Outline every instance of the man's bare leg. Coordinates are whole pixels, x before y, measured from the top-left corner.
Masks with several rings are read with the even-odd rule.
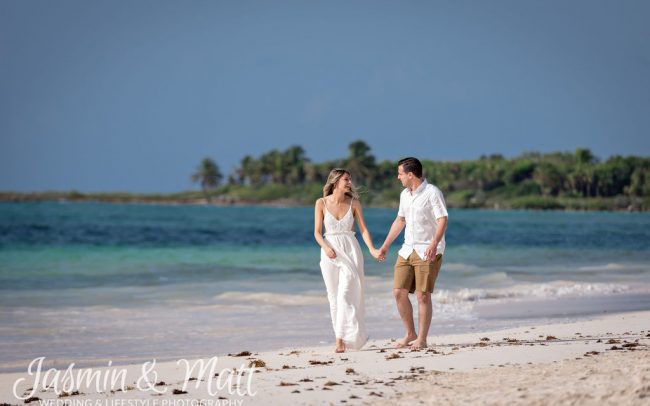
[[[431,293],[417,291],[418,307],[419,334],[416,340],[411,347],[412,350],[417,350],[427,348],[427,338],[432,316],[432,308]]]
[[[408,297],[408,289],[394,289],[393,291],[399,313],[406,330],[406,334],[404,338],[398,341],[396,347],[401,348],[408,346],[411,342],[417,338],[413,318],[413,312],[412,305]]]

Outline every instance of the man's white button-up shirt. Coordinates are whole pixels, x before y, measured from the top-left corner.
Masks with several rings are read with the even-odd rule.
[[[428,183],[425,178],[421,185],[412,193],[409,188],[404,189],[400,196],[400,202],[398,216],[405,218],[406,223],[404,243],[398,253],[402,258],[407,259],[415,249],[420,258],[424,260],[424,253],[432,241],[437,229],[437,219],[448,216],[446,205],[442,192],[435,186]],[[437,247],[437,254],[443,254],[446,246],[444,234]]]

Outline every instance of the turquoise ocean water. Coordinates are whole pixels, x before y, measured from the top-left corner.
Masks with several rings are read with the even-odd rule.
[[[23,370],[32,358],[44,355],[51,365],[105,365],[105,360],[119,362],[217,355],[230,352],[328,344],[333,341],[326,296],[318,264],[320,251],[313,239],[313,208],[229,207],[44,202],[38,203],[0,203],[0,371]],[[605,312],[650,309],[650,213],[595,213],[451,210],[444,263],[436,285],[431,337],[441,334],[579,318]],[[402,327],[391,296],[392,267],[402,238],[398,238],[385,263],[377,263],[365,250],[367,323],[371,338],[399,337]],[[396,214],[396,209],[368,209],[364,211],[375,242],[379,246]]]

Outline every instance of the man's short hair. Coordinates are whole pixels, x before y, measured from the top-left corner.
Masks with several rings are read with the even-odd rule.
[[[398,163],[398,166],[402,166],[405,173],[412,172],[417,178],[422,178],[423,172],[422,165],[420,161],[416,158],[412,157],[402,158]]]

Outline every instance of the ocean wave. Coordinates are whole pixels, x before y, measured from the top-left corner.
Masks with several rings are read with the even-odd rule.
[[[580,271],[637,271],[645,269],[647,271],[649,267],[647,264],[627,264],[607,263],[609,264],[599,265],[585,266],[577,268]]]
[[[497,272],[492,272],[482,275],[477,276],[474,281],[478,281],[479,283],[483,283],[494,284],[506,282],[512,280],[507,273],[502,271]]]
[[[508,287],[498,288],[477,289],[467,288],[452,291],[443,289],[434,292],[433,297],[437,302],[442,303],[473,302],[483,300],[499,300],[539,298],[570,297],[591,296],[606,295],[620,293],[631,293],[634,291],[646,291],[650,292],[650,287],[646,286],[640,286],[633,288],[626,284],[610,283],[591,283],[568,281],[554,281],[552,282],[533,284],[520,284]]]
[[[623,293],[650,293],[650,285],[631,285],[619,283],[592,283],[563,280],[549,282],[518,284],[505,287],[483,288],[443,289],[436,288],[432,297],[434,306],[438,306],[438,311],[450,315],[469,314],[474,304],[480,301],[514,301],[530,299],[549,299],[565,297],[579,297],[609,295]],[[301,306],[324,305],[328,304],[325,291],[321,292],[310,290],[298,294],[271,292],[257,292],[235,291],[222,293],[212,298],[219,303],[282,306]],[[369,313],[388,311],[394,306],[394,299],[392,295],[392,290],[384,286],[386,281],[381,282],[381,278],[375,278],[366,291],[366,306]],[[495,272],[484,277],[494,281],[507,278],[506,274],[502,272]]]
[[[460,263],[444,263],[444,269],[449,271],[458,272],[475,273],[483,271],[485,269],[478,266],[470,264]]]
[[[327,298],[325,294],[321,295],[288,294],[269,292],[254,292],[232,291],[213,296],[213,299],[218,300],[225,301],[261,303],[269,305],[284,306],[295,306],[314,305],[327,304]]]

